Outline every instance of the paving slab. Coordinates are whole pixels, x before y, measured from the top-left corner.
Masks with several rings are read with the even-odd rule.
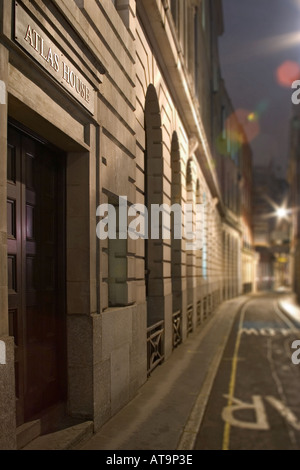
[[[74,449],[81,443],[90,438],[93,434],[93,422],[89,421],[49,434],[44,435],[35,439],[29,444],[24,447],[23,450],[69,450]]]

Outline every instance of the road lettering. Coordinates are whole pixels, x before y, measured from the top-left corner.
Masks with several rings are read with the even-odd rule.
[[[298,331],[294,329],[280,328],[242,328],[240,334],[243,334],[249,336],[263,336],[267,337],[271,336],[272,337],[277,335],[288,336],[297,333]]]
[[[300,431],[300,422],[291,410],[284,404],[279,400],[271,396],[267,396],[266,399],[281,415],[296,431]]]
[[[252,403],[247,403],[235,398],[230,399],[233,403],[233,404],[224,408],[222,412],[222,416],[223,420],[233,426],[245,429],[258,430],[269,430],[270,428],[264,406],[263,402],[262,397],[258,395],[254,395],[252,398]],[[234,413],[246,409],[252,410],[255,412],[256,420],[253,422],[243,421],[234,417]],[[228,394],[223,396],[228,399],[229,398]]]
[[[235,398],[231,398],[232,405],[223,407],[222,416],[223,420],[233,426],[244,429],[268,431],[270,427],[262,397],[259,395],[252,395],[252,403],[244,402],[242,400]],[[290,409],[280,400],[272,396],[266,396],[264,398],[286,421],[295,431],[300,431],[300,421]],[[255,421],[246,421],[238,419],[234,416],[235,412],[248,409],[255,411]],[[226,394],[223,394],[224,398],[228,399],[230,397]]]

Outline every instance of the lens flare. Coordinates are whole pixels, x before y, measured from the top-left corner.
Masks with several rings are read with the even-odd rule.
[[[258,120],[258,116],[256,112],[251,112],[248,116],[247,118],[249,122],[254,122]]]
[[[300,78],[300,64],[296,62],[292,61],[286,61],[280,65],[277,69],[276,72],[276,76],[278,84],[284,87],[290,88],[293,82],[298,79]]]
[[[221,155],[227,155],[227,143],[226,139],[221,132],[218,137],[216,142],[216,146],[217,152]]]
[[[239,131],[236,127],[236,120],[241,125],[246,135],[248,142],[254,140],[258,135],[260,131],[260,128],[258,120],[258,116],[256,112],[251,111],[244,109],[238,109],[227,119],[226,126],[229,129],[233,129],[233,132],[230,132],[230,134],[235,141],[241,144],[245,143],[245,137],[242,132]]]
[[[224,129],[216,139],[216,147],[219,154],[227,156],[231,155],[232,158],[239,148],[243,145],[250,142],[256,138],[260,132],[259,117],[267,108],[269,104],[265,101],[258,103],[257,110],[253,111],[245,109],[238,109],[226,118]]]
[[[296,7],[300,9],[300,0],[293,0],[293,4],[294,3]]]

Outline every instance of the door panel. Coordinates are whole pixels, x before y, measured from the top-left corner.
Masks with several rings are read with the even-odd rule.
[[[14,337],[15,343],[15,371],[16,393],[16,404],[17,424],[23,422],[24,408],[24,345],[22,303],[22,263],[21,222],[21,190],[22,186],[21,181],[21,136],[14,130],[9,128],[8,135],[7,162],[7,204],[8,226],[8,291],[9,313],[9,334]]]
[[[65,288],[64,245],[64,156],[9,126],[8,137],[8,200],[7,204],[8,222],[8,258],[10,333],[15,337],[16,351],[16,375],[17,423],[21,424],[31,419],[47,407],[65,398],[65,334],[64,295]]]

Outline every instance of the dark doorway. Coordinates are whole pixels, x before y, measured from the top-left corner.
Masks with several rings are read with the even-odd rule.
[[[66,342],[65,295],[65,155],[59,151],[23,132],[9,124],[8,133],[7,179],[8,273],[9,305],[9,323],[10,335],[15,337],[15,362],[17,425],[38,417],[41,412],[51,406],[66,399]]]

